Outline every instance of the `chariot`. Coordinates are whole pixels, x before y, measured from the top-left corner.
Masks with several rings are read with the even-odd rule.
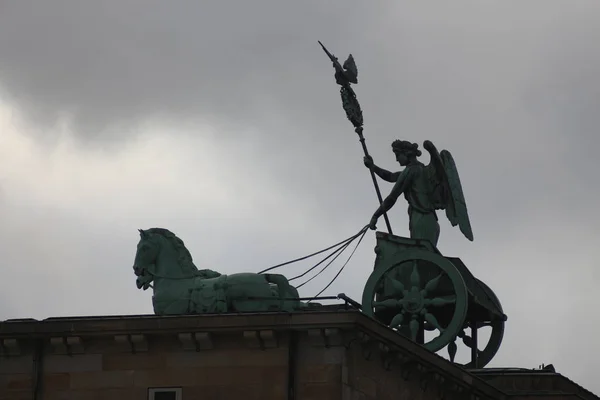
[[[456,340],[461,339],[464,344],[471,349],[471,361],[463,365],[468,368],[481,368],[488,364],[498,350],[503,337],[505,322],[507,318],[497,297],[487,285],[473,276],[469,270],[459,258],[445,257],[428,241],[411,239],[377,232],[376,258],[374,270],[368,279],[364,288],[361,308],[363,312],[401,334],[421,344],[433,353],[447,347],[450,358],[453,362],[457,351]],[[491,327],[487,344],[480,350],[478,346],[478,330],[486,327]]]

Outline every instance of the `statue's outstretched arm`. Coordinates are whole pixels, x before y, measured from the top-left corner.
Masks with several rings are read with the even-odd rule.
[[[414,172],[412,168],[406,168],[401,172],[397,173],[398,177],[396,182],[393,188],[390,193],[383,202],[373,215],[373,219],[378,219],[382,215],[391,209],[399,197],[405,190],[410,184],[414,176]]]
[[[391,172],[374,165],[373,167],[374,172],[382,179],[384,180],[392,183],[397,182],[401,174],[401,172]]]
[[[379,167],[375,165],[373,160],[371,156],[364,156],[364,163],[366,167],[372,169],[375,174],[384,180],[392,183],[396,182],[399,178],[401,172],[397,172],[393,173],[389,171]]]

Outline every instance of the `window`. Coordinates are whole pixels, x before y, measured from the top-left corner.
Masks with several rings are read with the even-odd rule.
[[[149,393],[148,400],[182,400],[181,392],[181,388],[150,388]]]

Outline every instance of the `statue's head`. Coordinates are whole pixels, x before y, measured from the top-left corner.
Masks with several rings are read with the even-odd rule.
[[[152,238],[152,234],[147,231],[139,229],[140,236],[140,240],[138,244],[133,267],[135,275],[137,276],[136,282],[138,289],[142,289],[147,290],[153,280],[156,261],[160,250],[159,243]]]
[[[408,141],[399,140],[395,140],[392,144],[392,149],[396,156],[396,160],[403,166],[408,165],[410,161],[415,159],[422,154],[418,147],[418,143],[412,143]]]

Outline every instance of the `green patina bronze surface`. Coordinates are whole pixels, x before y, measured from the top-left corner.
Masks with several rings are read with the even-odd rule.
[[[369,227],[375,230],[378,219],[386,214],[403,194],[408,205],[410,239],[391,235],[377,232],[377,240],[375,269],[369,278],[363,291],[362,308],[364,312],[405,336],[435,352],[447,347],[450,360],[455,361],[458,338],[471,350],[471,361],[463,365],[470,368],[480,368],[489,363],[498,350],[503,337],[506,317],[497,298],[489,287],[474,277],[460,259],[441,256],[437,248],[440,231],[437,210],[443,210],[453,226],[458,226],[467,239],[474,240],[460,179],[454,159],[449,151],[443,150],[440,154],[431,141],[425,141],[422,146],[431,154],[428,166],[418,160],[422,154],[417,144],[402,140],[396,140],[391,144],[396,160],[404,169],[397,172],[391,172],[376,165],[371,157],[365,151],[364,164],[369,170],[383,180],[394,184],[390,194],[382,201],[369,222]],[[491,326],[491,334],[485,346],[480,350],[477,330]],[[470,336],[465,332],[471,330]]]
[[[413,340],[417,342],[424,320],[441,334],[429,342],[423,343],[425,347],[434,352],[443,348],[457,336],[465,321],[468,307],[468,292],[461,275],[452,264],[437,252],[426,242],[420,244],[410,239],[378,234],[375,270],[368,279],[363,294],[362,304],[364,312],[375,317]]]
[[[440,153],[430,141],[424,141],[424,148],[430,153],[431,159],[429,165],[425,165],[417,159],[421,154],[417,144],[401,140],[397,140],[392,143],[392,148],[397,160],[404,170],[397,172],[391,172],[376,165],[370,156],[365,156],[364,160],[365,166],[387,182],[395,183],[393,189],[373,215],[369,224],[372,229],[376,229],[377,219],[393,207],[400,195],[404,194],[408,207],[410,237],[414,239],[423,239],[428,240],[436,247],[440,231],[436,210],[445,210],[447,217],[453,226],[459,225],[462,232],[470,240],[474,240],[460,180],[455,163],[451,154],[446,149]]]
[[[377,231],[377,239],[375,267],[364,288],[362,300],[362,311],[407,337],[434,352],[446,348],[452,362],[457,352],[457,340],[460,339],[472,352],[472,360],[464,365],[469,368],[480,368],[489,363],[500,347],[503,336],[506,317],[503,313],[499,300],[488,286],[474,277],[460,259],[442,256],[429,240],[423,240],[400,237]],[[474,331],[491,326],[491,335],[482,349]],[[472,334],[466,333],[469,328]]]
[[[296,290],[283,275],[273,274],[240,273],[225,275],[208,269],[198,270],[194,264],[191,255],[181,239],[168,230],[159,227],[141,231],[133,268],[138,289],[153,289],[153,304],[155,315],[240,312],[291,311],[303,307]]]
[[[437,248],[440,231],[436,210],[444,210],[453,227],[458,225],[465,236],[472,241],[473,236],[459,175],[452,155],[446,149],[440,153],[430,141],[425,141],[423,146],[430,154],[431,161],[427,166],[418,160],[421,155],[418,144],[396,139],[391,145],[396,159],[404,169],[398,172],[390,172],[376,165],[371,157],[365,155],[364,164],[374,173],[387,182],[394,183],[394,187],[375,212],[369,224],[371,229],[376,229],[377,219],[392,208],[400,196],[404,195],[408,205],[410,239],[377,232],[377,240],[375,269],[365,285],[362,302],[363,311],[405,336],[436,352],[446,347],[451,361],[455,360],[459,338],[471,351],[471,361],[463,365],[470,368],[480,368],[489,363],[498,350],[503,337],[505,316],[498,300],[489,287],[474,277],[460,259],[441,256]],[[477,331],[485,327],[492,328],[487,344],[480,350]],[[465,332],[471,330],[470,335]]]

